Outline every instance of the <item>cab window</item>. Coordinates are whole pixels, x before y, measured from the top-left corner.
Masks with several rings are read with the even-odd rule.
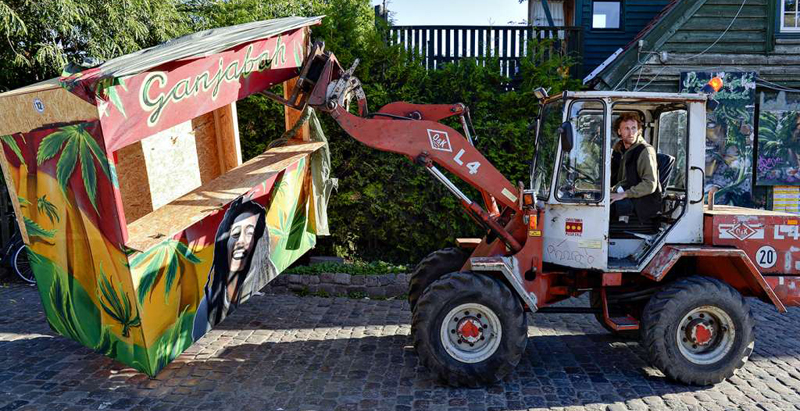
[[[572,102],[570,107],[568,121],[572,124],[574,132],[573,148],[568,152],[562,151],[558,175],[556,197],[560,202],[588,202],[593,203],[600,202],[604,195],[603,185],[604,181],[603,174],[604,155],[603,144],[605,137],[605,104],[600,101],[579,101]]]

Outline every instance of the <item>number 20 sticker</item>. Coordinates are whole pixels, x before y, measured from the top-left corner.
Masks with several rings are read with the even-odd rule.
[[[756,262],[760,267],[766,269],[771,268],[776,265],[777,259],[777,254],[774,248],[770,246],[762,246],[756,253]]]

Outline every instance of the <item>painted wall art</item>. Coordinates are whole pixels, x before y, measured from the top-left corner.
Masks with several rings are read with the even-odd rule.
[[[261,23],[268,35],[231,46],[230,39],[221,28],[202,37],[201,46],[214,46],[214,35],[227,48],[188,59],[175,60],[168,47],[186,48],[186,44],[177,41],[155,49],[153,58],[145,51],[121,59],[135,68],[113,64],[68,74],[45,85],[26,88],[0,96],[0,147],[0,163],[28,249],[28,255],[48,322],[54,331],[151,376],[154,375],[316,244],[318,209],[314,181],[326,183],[319,168],[312,165],[312,154],[325,144],[297,141],[271,150],[249,161],[228,166],[222,139],[238,147],[238,132],[221,130],[221,124],[235,124],[235,101],[293,78],[302,64],[307,43],[307,26],[319,23],[319,19],[293,18]],[[148,181],[148,174],[133,180],[121,166],[121,159],[138,158],[143,169],[147,161],[124,150],[181,124],[197,146],[195,163],[167,170],[172,183],[181,182],[182,172],[198,172],[201,142],[210,148],[202,158],[214,162],[215,173],[170,201],[127,221],[121,189],[159,189]],[[156,110],[139,103],[144,99],[170,100]],[[218,130],[202,140],[196,130]],[[188,216],[180,206],[202,210]],[[166,93],[179,93],[181,98],[165,98]],[[274,29],[279,24],[287,25],[284,31]],[[121,185],[124,176],[133,186]]]
[[[681,92],[699,92],[713,76],[723,78],[723,87],[713,98],[719,102],[718,108],[708,114],[706,127],[705,194],[715,191],[715,204],[749,207],[753,205],[752,190],[753,163],[755,132],[754,123],[755,101],[755,72],[697,72],[691,71],[681,73]]]
[[[756,171],[756,180],[758,185],[770,186],[779,185],[800,185],[800,102],[797,97],[784,92],[768,95],[764,92],[760,93],[758,136],[758,157]]]

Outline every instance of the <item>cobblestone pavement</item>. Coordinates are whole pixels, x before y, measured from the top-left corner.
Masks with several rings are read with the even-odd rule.
[[[691,387],[672,383],[646,364],[642,348],[636,342],[619,340],[606,333],[589,315],[531,315],[527,352],[519,366],[502,384],[480,389],[454,389],[436,383],[419,363],[409,341],[410,314],[404,301],[379,301],[273,295],[255,297],[161,372],[153,380],[53,333],[46,324],[35,288],[22,285],[0,286],[0,304],[5,310],[0,322],[0,410],[178,410],[191,409],[214,410],[519,410],[548,407],[575,409],[800,409],[800,309],[781,315],[767,305],[751,300],[757,321],[755,354],[735,378],[710,388]]]

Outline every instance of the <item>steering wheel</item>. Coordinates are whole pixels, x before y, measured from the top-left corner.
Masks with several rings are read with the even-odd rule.
[[[565,162],[561,165],[569,171],[575,172],[578,176],[579,177],[593,183],[596,179],[593,177],[585,173]]]

